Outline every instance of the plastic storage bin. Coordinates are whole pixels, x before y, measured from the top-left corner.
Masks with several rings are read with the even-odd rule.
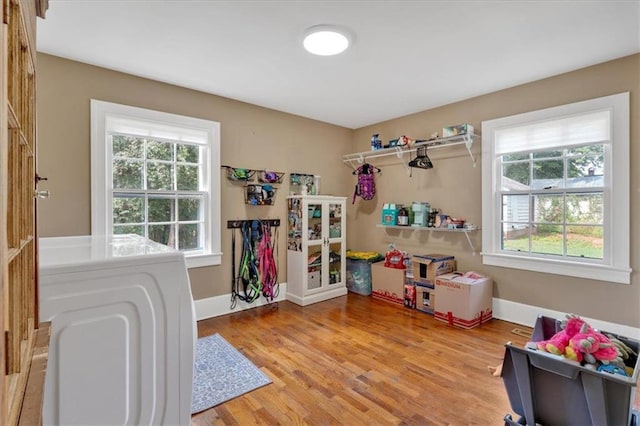
[[[629,377],[597,371],[584,367],[577,363],[549,353],[506,345],[502,376],[512,409],[521,418],[514,422],[510,415],[505,416],[505,425],[529,424],[558,425],[635,425],[637,420],[632,411],[640,367],[636,356],[627,360],[627,365],[634,368],[633,376]],[[540,316],[536,322],[531,341],[547,340],[560,330],[560,321],[548,317]],[[640,342],[609,332],[638,352]]]
[[[346,286],[349,291],[367,296],[372,293],[372,288],[371,261],[365,260],[356,260],[347,258],[346,265]]]

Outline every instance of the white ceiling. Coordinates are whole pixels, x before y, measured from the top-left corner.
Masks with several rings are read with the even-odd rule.
[[[38,51],[214,94],[351,128],[357,128],[635,53],[640,52],[640,0],[570,1],[552,0],[504,1],[255,1],[51,0],[46,20],[38,20]],[[335,24],[348,28],[356,37],[348,52],[332,57],[320,57],[309,54],[301,47],[302,35],[307,28],[320,24]]]

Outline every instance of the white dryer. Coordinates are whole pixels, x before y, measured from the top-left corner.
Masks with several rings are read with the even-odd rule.
[[[52,425],[189,425],[196,335],[195,315],[184,254],[136,235],[92,236],[39,238],[39,311],[40,321],[52,321],[49,357],[46,373],[43,422]]]

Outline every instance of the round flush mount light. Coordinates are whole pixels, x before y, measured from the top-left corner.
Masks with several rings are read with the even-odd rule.
[[[340,54],[348,48],[352,39],[347,32],[343,29],[328,25],[319,25],[310,28],[305,31],[305,36],[303,41],[303,45],[306,50],[313,54],[323,56],[330,56]]]

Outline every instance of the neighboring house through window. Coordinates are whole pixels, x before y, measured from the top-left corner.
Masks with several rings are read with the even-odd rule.
[[[220,264],[220,166],[219,123],[211,121],[105,102],[91,100],[92,142],[92,233],[99,235],[124,234],[137,234],[184,252],[189,268]]]
[[[625,283],[630,283],[629,249],[629,94],[625,93],[488,121],[482,123],[483,151],[483,264]]]

